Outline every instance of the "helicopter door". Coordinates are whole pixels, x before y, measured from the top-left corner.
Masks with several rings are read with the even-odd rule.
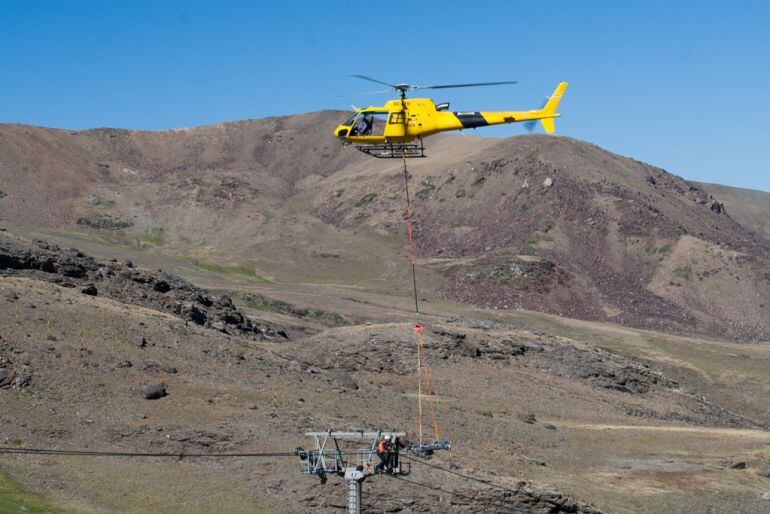
[[[406,135],[406,114],[402,111],[391,111],[388,116],[387,127],[385,131],[386,139],[392,138],[403,137]]]

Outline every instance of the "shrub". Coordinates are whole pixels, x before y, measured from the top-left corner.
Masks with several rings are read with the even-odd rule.
[[[359,208],[372,202],[377,195],[375,194],[377,193],[367,193],[362,197],[355,203],[355,207]]]

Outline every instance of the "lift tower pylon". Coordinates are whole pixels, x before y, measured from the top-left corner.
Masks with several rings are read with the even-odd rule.
[[[344,477],[346,489],[346,513],[351,514],[361,514],[363,506],[363,482],[369,477],[384,472],[397,476],[409,475],[411,471],[410,463],[401,463],[397,457],[401,449],[414,455],[429,458],[436,450],[451,450],[450,441],[438,441],[409,444],[406,440],[406,432],[377,430],[373,431],[341,431],[327,430],[308,432],[304,435],[313,438],[313,448],[309,450],[299,447],[295,449],[295,453],[300,459],[300,474],[318,476],[324,484],[329,474]],[[389,468],[378,471],[377,462],[377,442],[389,435],[394,444]]]

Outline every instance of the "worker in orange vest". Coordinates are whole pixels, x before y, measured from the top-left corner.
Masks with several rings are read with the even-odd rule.
[[[378,442],[376,446],[377,453],[381,461],[375,468],[375,473],[384,471],[388,472],[392,471],[391,464],[391,456],[392,438],[390,435],[386,435],[383,439]]]

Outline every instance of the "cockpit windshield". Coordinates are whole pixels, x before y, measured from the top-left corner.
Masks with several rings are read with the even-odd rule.
[[[344,126],[351,126],[354,122],[358,115],[357,113],[353,115],[343,123],[341,124]]]

